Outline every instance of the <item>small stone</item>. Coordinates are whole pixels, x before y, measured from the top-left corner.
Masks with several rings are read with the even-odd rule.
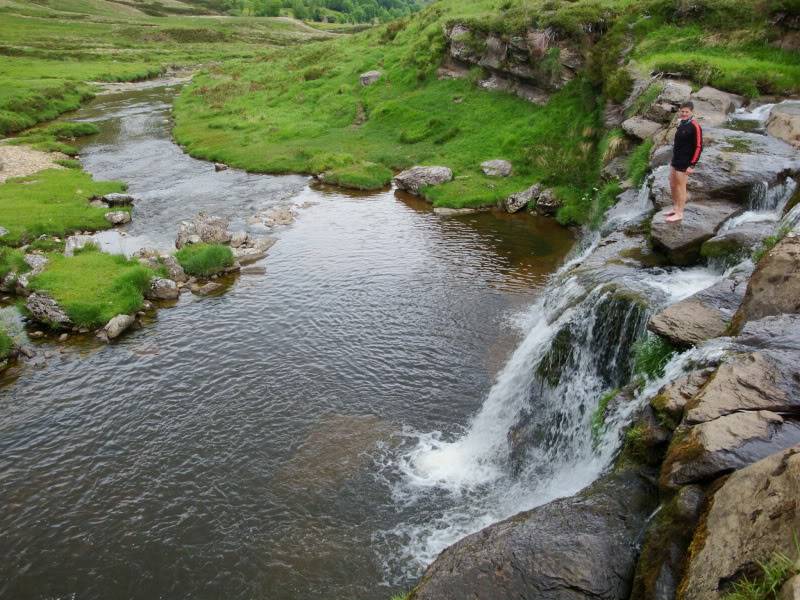
[[[359,78],[361,85],[366,87],[371,85],[378,81],[382,77],[382,72],[377,70],[372,70],[361,74]]]
[[[222,163],[214,163],[214,168],[216,172],[224,171],[228,169],[228,166]]]
[[[39,330],[32,332],[29,335],[30,338],[40,338],[44,337],[44,333],[41,331],[37,331]]]
[[[128,206],[133,204],[134,200],[132,196],[126,194],[118,193],[111,193],[103,196],[102,201],[109,206]]]
[[[451,169],[441,166],[415,166],[402,172],[393,178],[394,182],[399,189],[416,195],[420,195],[422,188],[426,186],[439,185],[451,181],[453,177]]]
[[[113,225],[120,225],[128,223],[132,220],[129,212],[125,211],[113,211],[105,214],[105,219]]]
[[[233,248],[238,248],[242,246],[246,245],[249,239],[249,234],[245,231],[236,231],[231,235],[230,246]]]
[[[59,336],[58,341],[60,342],[64,342],[68,340],[69,336],[69,334],[67,333],[63,333]]]
[[[204,285],[197,288],[194,292],[199,295],[209,295],[219,290],[224,286],[216,282],[209,282]]]
[[[506,177],[512,175],[512,165],[509,161],[501,159],[494,159],[496,160],[491,160],[481,163],[481,168],[484,174],[488,176],[499,177]]]
[[[507,212],[514,213],[520,211],[531,202],[536,200],[541,192],[542,188],[541,184],[535,184],[527,189],[509,196],[504,202],[504,206]]]
[[[108,339],[114,339],[120,335],[134,323],[135,319],[132,315],[121,314],[116,316],[109,321],[103,329],[103,331]]]

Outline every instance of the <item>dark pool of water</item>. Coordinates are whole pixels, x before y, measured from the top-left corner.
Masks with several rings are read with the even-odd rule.
[[[104,130],[84,147],[82,161],[97,178],[122,178],[138,199],[127,237],[116,238],[123,250],[142,244],[170,247],[178,222],[201,210],[230,217],[238,227],[255,211],[278,204],[300,206],[296,223],[273,233],[280,239],[264,262],[266,276],[240,276],[222,296],[204,298],[183,296],[176,307],[161,310],[141,328],[108,347],[83,339],[61,347],[50,340],[33,342],[45,360],[7,376],[0,393],[0,595],[17,600],[53,598],[153,599],[158,598],[381,599],[411,582],[411,576],[388,587],[384,563],[395,550],[377,533],[395,527],[401,517],[375,459],[387,460],[402,428],[451,431],[461,428],[479,407],[518,336],[511,317],[527,306],[571,246],[571,236],[548,219],[486,214],[454,218],[437,218],[426,203],[388,191],[358,195],[309,186],[307,177],[251,175],[232,170],[216,174],[209,163],[191,159],[169,140],[171,88],[155,88],[101,96],[75,117],[96,120]],[[418,506],[413,509],[436,514],[437,506]]]

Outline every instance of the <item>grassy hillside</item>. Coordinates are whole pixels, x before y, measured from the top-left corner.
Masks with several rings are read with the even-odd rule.
[[[233,58],[256,58],[270,48],[295,44],[329,35],[290,20],[280,19],[181,17],[158,18],[136,13],[130,5],[104,0],[43,0],[39,3],[0,0],[0,135],[15,132],[74,108],[91,95],[90,81],[125,81],[152,77],[170,65],[187,65]]]
[[[459,207],[490,204],[537,181],[556,187],[568,206],[560,213],[563,221],[585,221],[609,200],[613,188],[598,189],[602,156],[608,152],[610,136],[602,129],[601,112],[607,98],[622,100],[632,85],[623,64],[630,61],[644,71],[682,71],[699,85],[706,83],[749,95],[800,93],[800,62],[798,54],[771,46],[776,29],[770,25],[780,11],[799,9],[786,2],[745,3],[732,0],[482,0],[467,2],[440,0],[415,16],[350,37],[309,45],[300,50],[271,52],[265,62],[236,61],[203,73],[184,92],[176,106],[176,137],[194,154],[256,171],[278,172],[297,171],[313,173],[328,170],[333,180],[353,177],[379,185],[387,180],[387,173],[414,164],[442,164],[455,169],[456,181],[425,191],[435,205]],[[581,47],[587,64],[581,77],[553,96],[545,107],[535,106],[505,93],[483,91],[474,84],[485,75],[478,67],[464,80],[437,80],[436,72],[445,51],[443,26],[456,22],[468,24],[473,30],[496,32],[507,39],[530,28],[551,28]],[[486,178],[479,170],[480,161],[503,157],[513,162],[515,175],[507,179]],[[357,75],[372,68],[383,71],[382,79],[370,87],[361,87]]]

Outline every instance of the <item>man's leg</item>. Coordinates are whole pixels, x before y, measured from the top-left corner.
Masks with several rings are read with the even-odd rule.
[[[673,193],[674,215],[668,217],[668,221],[677,221],[682,219],[688,195],[687,188],[688,177],[687,173],[672,169],[672,175],[674,180],[673,189]]]

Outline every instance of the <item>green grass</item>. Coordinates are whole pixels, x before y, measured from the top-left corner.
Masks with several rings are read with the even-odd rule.
[[[0,246],[0,280],[6,277],[9,273],[14,272],[18,274],[25,273],[31,269],[24,259],[24,253],[16,249]]]
[[[142,307],[146,290],[154,273],[134,260],[129,260],[122,256],[102,253],[92,246],[88,246],[71,257],[55,254],[49,255],[49,263],[43,272],[31,279],[30,286],[34,291],[45,292],[55,299],[77,326],[93,328],[105,325],[110,319],[119,314],[132,314]]]
[[[0,325],[0,361],[7,359],[10,355],[14,347],[14,344],[12,339]]]
[[[763,239],[760,245],[752,252],[752,259],[754,263],[757,263],[785,237],[790,230],[790,227],[782,227],[778,232]]]
[[[50,169],[27,177],[12,179],[0,185],[0,224],[10,232],[0,238],[0,244],[17,245],[30,241],[42,235],[63,236],[79,230],[99,230],[111,227],[104,217],[108,209],[91,207],[88,200],[92,197],[125,190],[122,183],[110,181],[95,181],[86,173],[72,169]]]
[[[47,152],[61,152],[68,155],[77,155],[77,149],[65,142],[76,140],[75,139],[99,133],[99,129],[94,123],[72,122],[60,122],[44,127],[32,129],[10,140],[12,145],[27,145],[39,150]],[[80,164],[76,167],[72,163],[62,160],[70,168],[79,168]]]
[[[766,561],[757,563],[761,570],[761,575],[753,580],[746,578],[735,583],[731,591],[723,595],[723,600],[777,600],[781,588],[788,579],[800,573],[796,562],[783,553],[777,551]]]
[[[659,336],[649,334],[644,339],[635,343],[633,348],[634,368],[634,373],[651,379],[655,379],[663,375],[665,367],[677,350],[668,342]]]
[[[207,277],[220,273],[234,264],[234,257],[231,249],[227,246],[219,244],[193,244],[184,247],[177,251],[175,256],[187,274],[198,277]]]
[[[598,444],[604,432],[608,406],[611,400],[619,394],[620,389],[613,389],[603,394],[599,399],[597,407],[592,415],[591,422],[591,430],[593,443]]]
[[[337,185],[348,188],[363,190],[379,189],[389,184],[393,175],[392,171],[383,165],[372,163],[362,163],[362,164],[346,166],[333,169],[325,173],[325,181]]]
[[[627,176],[636,186],[640,186],[643,182],[649,170],[650,158],[650,153],[654,144],[652,140],[646,140],[637,146],[628,158],[626,168]]]

